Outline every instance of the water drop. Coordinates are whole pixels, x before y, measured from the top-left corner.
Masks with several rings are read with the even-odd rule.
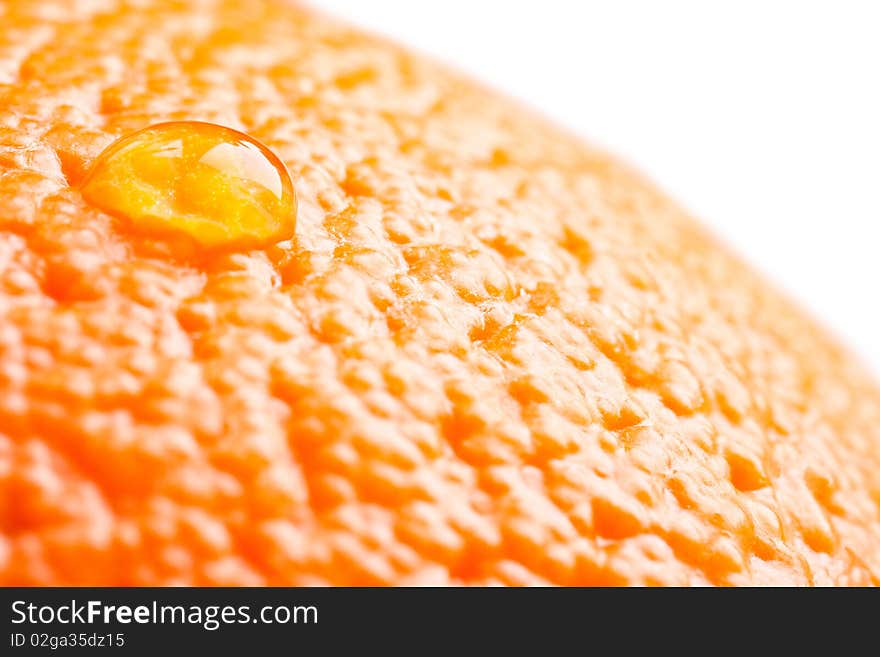
[[[83,196],[88,203],[127,222],[132,230],[154,236],[187,237],[203,250],[231,250],[263,247],[293,237],[296,220],[296,197],[289,173],[280,159],[265,146],[244,133],[220,125],[191,121],[180,121],[157,124],[120,138],[101,153],[89,169],[81,188]]]

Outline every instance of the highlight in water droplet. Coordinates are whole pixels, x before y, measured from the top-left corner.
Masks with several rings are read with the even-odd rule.
[[[131,224],[133,229],[158,236],[173,235],[190,237],[202,249],[232,250],[262,247],[293,237],[296,221],[296,197],[289,173],[281,160],[265,146],[244,133],[219,125],[193,121],[182,121],[157,124],[121,138],[109,146],[93,163],[81,187],[82,195],[88,203]]]

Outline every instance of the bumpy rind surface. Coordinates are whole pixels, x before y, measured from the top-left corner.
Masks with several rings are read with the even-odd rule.
[[[880,574],[880,393],[856,362],[801,313],[710,238],[672,203],[626,167],[439,66],[304,9],[264,2],[140,2],[130,10],[115,0],[0,3],[0,584],[531,584],[877,584]],[[245,131],[272,147],[291,169],[300,201],[297,238],[276,247],[189,263],[84,203],[76,187],[89,163],[114,138],[158,121],[207,120]]]

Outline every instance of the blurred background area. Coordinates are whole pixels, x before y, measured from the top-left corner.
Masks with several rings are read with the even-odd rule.
[[[880,47],[880,2],[865,0],[700,2],[695,0],[639,1],[507,0],[446,0],[442,2],[410,2],[403,0],[312,0],[313,5],[429,54],[521,100],[641,169],[867,360],[880,375]]]

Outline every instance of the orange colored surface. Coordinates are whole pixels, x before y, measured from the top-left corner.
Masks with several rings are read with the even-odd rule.
[[[313,13],[274,2],[150,2],[126,11],[121,2],[56,1],[0,4],[0,584],[878,584],[880,575],[880,392],[858,364],[822,331],[634,172],[511,103],[431,63]],[[299,204],[295,238],[276,245],[181,260],[168,238],[86,203],[78,188],[95,157],[115,139],[158,122],[204,120],[244,131],[277,152],[293,176]]]

